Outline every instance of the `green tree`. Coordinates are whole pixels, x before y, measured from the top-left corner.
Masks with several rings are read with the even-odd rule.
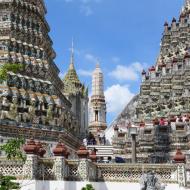
[[[24,161],[26,160],[26,158],[21,149],[22,146],[25,142],[25,140],[21,138],[15,138],[17,139],[13,139],[7,140],[9,141],[5,144],[0,146],[0,150],[5,152],[6,155],[8,160],[14,159],[18,159]]]
[[[87,184],[85,188],[84,186],[81,190],[95,190],[91,184]]]
[[[14,64],[6,63],[0,67],[0,81],[4,81],[7,80],[8,72],[10,72],[17,73],[17,72],[22,70],[24,69],[24,65],[22,64]]]
[[[19,183],[14,182],[13,180],[16,180],[16,177],[10,176],[6,176],[0,175],[0,190],[9,190],[20,189],[20,187]]]

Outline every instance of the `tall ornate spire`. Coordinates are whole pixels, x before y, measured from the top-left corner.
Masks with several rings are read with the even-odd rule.
[[[69,69],[74,69],[74,41],[72,37],[72,41],[71,52],[70,64]]]
[[[100,96],[104,97],[104,86],[103,79],[103,75],[102,71],[100,67],[99,61],[97,61],[96,67],[93,73],[92,78],[92,95],[95,96]]]
[[[103,131],[105,130],[107,126],[106,121],[106,105],[104,93],[104,86],[103,77],[103,73],[100,67],[99,62],[98,60],[96,66],[96,67],[93,73],[92,78],[92,94],[90,104],[90,116],[89,131],[95,135],[96,138],[98,134],[96,133],[99,131]]]
[[[67,94],[75,94],[79,92],[82,87],[82,85],[80,81],[74,66],[74,43],[72,38],[72,40],[71,55],[69,68],[68,71],[63,80],[64,86],[64,93]]]

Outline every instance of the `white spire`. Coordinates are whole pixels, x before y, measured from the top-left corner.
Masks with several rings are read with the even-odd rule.
[[[104,87],[103,78],[103,74],[101,70],[99,62],[97,62],[96,67],[93,73],[92,78],[92,93],[93,95],[104,96]]]
[[[90,104],[90,110],[89,117],[90,121],[89,126],[89,131],[93,133],[96,137],[97,135],[98,130],[103,131],[105,130],[107,126],[106,121],[106,106],[104,92],[104,88],[103,73],[100,68],[100,65],[98,60],[96,66],[96,67],[93,73],[92,78],[92,94]]]
[[[102,73],[100,66],[100,60],[98,58],[97,61],[95,69],[93,73]]]

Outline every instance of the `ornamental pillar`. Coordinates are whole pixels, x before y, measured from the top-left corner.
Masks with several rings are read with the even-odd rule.
[[[77,154],[79,158],[78,172],[80,180],[83,181],[89,181],[89,163],[88,156],[89,158],[89,153],[85,146],[82,145],[78,151],[77,150]]]
[[[178,170],[178,182],[179,186],[186,187],[186,175],[187,177],[186,172],[185,164],[179,164],[178,167],[177,172]]]
[[[37,168],[38,162],[37,149],[38,149],[34,140],[32,138],[31,141],[30,139],[24,147],[24,150],[26,154],[27,155],[25,165],[24,163],[23,169],[24,177],[27,179],[33,180],[37,178]]]
[[[53,169],[56,181],[57,180],[64,180],[64,179],[66,176],[66,171],[67,171],[66,169],[65,158],[67,154],[67,149],[64,144],[60,143],[59,142],[53,151],[55,158],[54,166]]]
[[[173,161],[177,164],[178,164],[177,170],[178,172],[178,184],[183,187],[187,186],[186,185],[186,171],[185,164],[186,160],[185,156],[181,151],[180,149],[177,149],[175,156],[173,157]]]

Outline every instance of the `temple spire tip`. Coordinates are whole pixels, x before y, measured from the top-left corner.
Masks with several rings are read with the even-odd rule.
[[[72,37],[71,51],[70,65],[69,69],[74,69],[74,41]]]

